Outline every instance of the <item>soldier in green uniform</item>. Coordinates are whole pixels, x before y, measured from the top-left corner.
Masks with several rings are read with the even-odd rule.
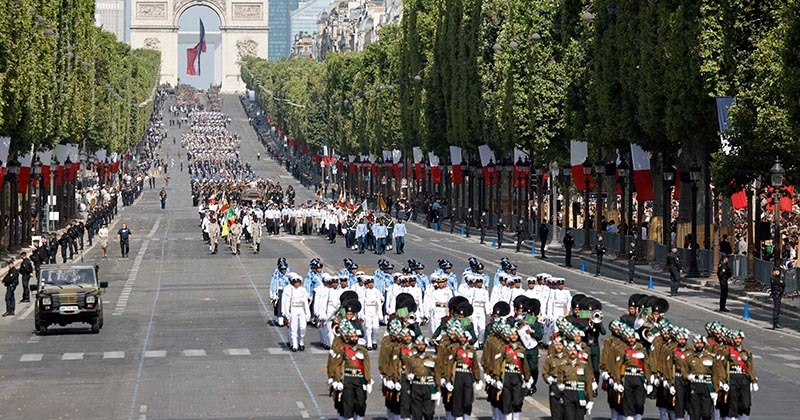
[[[547,356],[543,365],[542,374],[543,380],[549,385],[549,403],[552,419],[563,419],[563,414],[562,391],[558,389],[557,382],[557,376],[561,366],[570,362],[565,351],[565,341],[561,338],[557,338],[551,341],[550,346],[554,351]]]
[[[622,355],[621,371],[622,397],[622,415],[629,417],[641,416],[644,412],[645,401],[646,395],[652,392],[652,385],[646,383],[646,379],[650,375],[648,363],[643,345],[637,341],[636,332],[632,329],[626,327],[620,332],[627,344]]]
[[[582,420],[585,414],[591,414],[593,403],[593,390],[592,385],[594,383],[593,371],[587,362],[579,358],[579,354],[582,348],[578,345],[574,343],[568,345],[568,362],[560,364],[556,373],[557,383],[557,388],[562,392],[561,401],[563,408],[563,419],[568,420]]]
[[[749,419],[751,410],[751,392],[758,392],[758,379],[755,372],[754,359],[752,352],[743,346],[744,332],[740,330],[734,330],[730,332],[732,342],[728,349],[728,354],[724,356],[723,372],[727,371],[727,378],[723,378],[722,386],[727,394],[728,413],[726,413],[728,417],[743,420]]]
[[[684,376],[690,383],[691,390],[688,407],[689,417],[693,420],[712,420],[718,394],[715,385],[721,382],[721,365],[714,354],[706,350],[706,338],[697,334],[694,338],[694,351],[689,353],[685,360],[686,369],[682,372]]]
[[[399,318],[393,318],[387,325],[387,335],[382,339],[379,354],[379,372],[382,378],[383,385],[382,390],[385,400],[385,406],[387,410],[387,418],[399,418],[399,390],[396,389],[396,382],[399,382],[399,376],[400,372],[398,359],[396,356],[399,352],[399,348],[402,340],[401,333],[403,329],[402,322]]]
[[[416,336],[414,343],[414,353],[405,359],[405,371],[410,382],[411,386],[410,392],[411,400],[411,419],[433,420],[435,411],[435,402],[442,396],[436,392],[435,379],[435,371],[436,361],[434,356],[426,352],[427,344],[424,336]]]
[[[519,336],[520,342],[525,349],[525,358],[533,379],[533,383],[527,390],[528,395],[533,395],[536,391],[536,384],[538,380],[539,370],[538,366],[539,360],[539,344],[543,337],[543,328],[537,317],[540,313],[541,305],[538,299],[528,298],[522,302],[522,313],[517,316],[515,328],[516,328]]]
[[[340,391],[341,409],[341,415],[347,419],[364,416],[366,411],[366,404],[367,394],[371,393],[373,384],[371,379],[369,354],[366,348],[358,343],[358,335],[355,329],[348,320],[342,320],[338,326],[338,331],[344,342],[340,347],[332,349],[335,354],[332,360],[333,366],[330,370],[338,375],[337,377],[329,378],[329,382],[336,390]]]
[[[518,341],[519,337],[517,331],[507,324],[500,324],[497,328],[503,338],[504,343],[493,356],[489,372],[489,376],[494,387],[498,389],[500,396],[499,411],[506,416],[518,417],[521,412],[525,394],[525,389],[529,388],[533,383],[527,363],[523,363],[524,353],[524,348]]]
[[[491,323],[486,327],[485,334],[485,339],[480,363],[484,371],[484,381],[486,384],[486,389],[488,400],[492,406],[493,418],[499,418],[498,389],[490,385],[491,380],[487,374],[492,362],[491,357],[498,352],[498,348],[503,345],[503,340],[499,333],[499,326],[505,322],[504,320],[511,310],[510,306],[506,301],[501,301],[494,305],[491,317]]]
[[[685,328],[678,328],[675,334],[675,345],[672,351],[671,363],[668,363],[667,377],[672,379],[665,379],[669,385],[669,392],[672,396],[673,417],[677,419],[683,419],[687,412],[690,393],[690,384],[683,373],[687,370],[686,361],[690,351],[686,346],[689,339],[689,331]]]
[[[439,373],[445,375],[438,380],[440,384],[444,383],[450,402],[450,413],[453,418],[462,418],[471,416],[474,399],[474,392],[482,389],[481,370],[480,366],[477,362],[477,356],[474,346],[469,342],[472,337],[463,327],[460,323],[450,323],[450,334],[454,341],[449,347],[440,349],[448,354],[444,368]]]
[[[638,301],[642,295],[638,294],[634,294],[629,297],[628,301],[628,305],[627,312],[620,316],[619,320],[629,327],[633,328],[638,314]]]
[[[622,370],[621,366],[622,356],[627,345],[621,335],[622,328],[626,328],[626,324],[617,319],[612,321],[609,325],[612,335],[604,341],[603,347],[601,353],[599,370],[603,384],[603,388],[607,393],[607,400],[610,410],[612,419],[616,419],[622,410],[621,401],[621,393],[620,389],[625,390],[621,384],[622,378]]]

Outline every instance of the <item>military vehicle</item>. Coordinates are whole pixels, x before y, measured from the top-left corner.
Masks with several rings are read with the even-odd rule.
[[[98,267],[87,265],[46,265],[41,267],[41,274],[38,284],[30,284],[31,291],[36,292],[35,307],[35,327],[40,335],[46,335],[50,325],[56,325],[65,326],[72,323],[89,323],[92,333],[98,333],[103,326],[103,304],[102,297],[103,289],[108,287],[108,282],[97,282]]]

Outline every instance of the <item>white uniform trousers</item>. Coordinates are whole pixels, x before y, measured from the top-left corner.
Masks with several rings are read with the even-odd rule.
[[[306,332],[307,316],[303,309],[304,308],[298,308],[292,307],[290,314],[290,326],[292,347],[296,348],[300,345],[304,345],[304,339]]]

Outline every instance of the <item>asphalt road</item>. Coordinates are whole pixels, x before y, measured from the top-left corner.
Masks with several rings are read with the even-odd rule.
[[[130,258],[121,259],[115,243],[110,244],[108,259],[100,259],[97,247],[86,250],[84,261],[100,263],[101,278],[111,284],[105,295],[105,326],[99,335],[92,335],[84,326],[51,328],[49,336],[35,335],[29,305],[18,305],[16,318],[0,320],[0,419],[252,419],[336,418],[328,396],[324,366],[327,352],[312,344],[302,353],[290,353],[285,344],[287,331],[271,325],[272,311],[268,296],[268,281],[278,256],[286,257],[292,270],[304,275],[310,258],[321,257],[329,271],[340,269],[342,258],[351,257],[367,272],[375,268],[378,255],[354,255],[341,240],[330,246],[323,237],[265,236],[259,256],[244,248],[241,256],[233,256],[222,246],[218,255],[210,255],[200,236],[198,213],[191,205],[187,172],[178,172],[178,160],[171,171],[167,208],[161,211],[156,190],[147,190],[135,206],[122,210],[115,223],[127,222],[133,232]],[[700,333],[706,320],[721,319],[726,325],[747,331],[746,345],[754,351],[762,391],[754,395],[753,418],[792,419],[794,391],[800,383],[800,338],[766,329],[762,321],[743,322],[736,316],[723,316],[708,309],[708,297],[690,294],[673,300],[667,318]],[[469,256],[476,256],[493,273],[502,255],[510,258],[525,276],[545,271],[566,278],[568,288],[592,295],[603,301],[607,320],[623,312],[629,294],[643,291],[644,286],[631,286],[612,279],[584,275],[506,248],[498,250],[479,245],[475,237],[469,239],[410,224],[405,256],[389,254],[382,257],[401,265],[411,258],[421,261],[432,271],[438,258],[449,258],[461,272]],[[264,158],[257,162],[254,155],[260,148],[236,97],[225,97],[224,111],[234,119],[231,129],[243,135],[242,158],[250,161],[261,175],[295,186],[300,201],[312,198],[311,192],[298,185],[284,170]],[[541,391],[526,401],[523,418],[548,418],[547,396]],[[385,412],[377,390],[368,398],[368,418],[380,418]],[[483,398],[475,402],[476,418],[490,418],[489,404]],[[592,418],[609,418],[602,392]],[[176,157],[179,148],[167,140],[161,154]],[[649,400],[645,418],[658,419],[658,411]],[[308,328],[306,343],[317,343],[317,330]],[[178,134],[176,129],[169,130],[170,139]],[[444,416],[441,406],[436,413]]]

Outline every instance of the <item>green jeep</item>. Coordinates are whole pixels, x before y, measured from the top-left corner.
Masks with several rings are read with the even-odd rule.
[[[41,267],[41,274],[38,284],[30,284],[31,291],[37,292],[35,303],[35,327],[40,335],[45,335],[49,325],[57,324],[63,326],[73,323],[80,322],[90,324],[92,333],[98,334],[103,325],[103,312],[102,289],[108,288],[107,282],[97,282],[97,267],[82,265],[47,265]]]

